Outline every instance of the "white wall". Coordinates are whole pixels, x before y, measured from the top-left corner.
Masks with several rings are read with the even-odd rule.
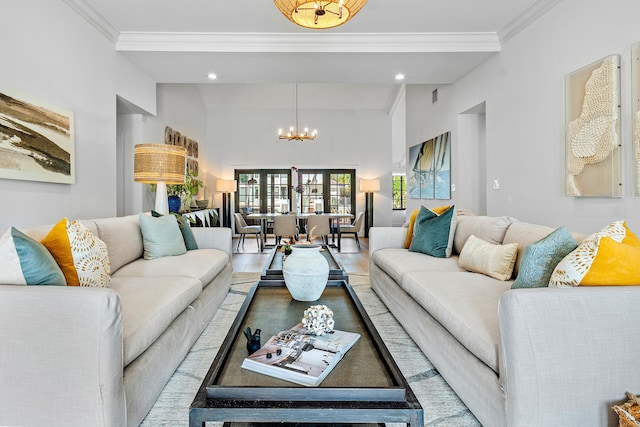
[[[634,0],[613,0],[605,3],[597,0],[564,0],[523,31],[504,44],[502,52],[494,56],[455,84],[439,89],[439,101],[432,105],[430,97],[417,86],[407,86],[407,147],[448,130],[452,131],[452,182],[458,185],[452,201],[462,207],[473,202],[472,192],[479,192],[472,184],[476,178],[468,168],[475,149],[460,131],[461,123],[468,121],[459,114],[486,101],[486,176],[486,210],[489,215],[512,215],[524,221],[556,226],[567,225],[572,230],[590,233],[617,219],[626,219],[632,229],[640,230],[640,202],[633,195],[634,176],[631,137],[631,93],[630,82],[631,46],[640,40],[637,19],[640,14],[640,3]],[[564,80],[567,74],[611,54],[620,54],[622,67],[622,134],[624,173],[624,197],[618,199],[604,198],[572,198],[564,195],[565,158]],[[501,190],[490,189],[494,178],[501,182]],[[418,207],[420,200],[409,200],[409,209]]]
[[[315,141],[290,142],[276,138],[278,129],[287,127],[291,121],[291,110],[265,109],[210,109],[207,114],[207,155],[210,174],[218,179],[233,179],[235,169],[256,168],[280,168],[287,169],[293,166],[300,168],[347,168],[356,170],[356,211],[364,210],[364,195],[359,190],[359,180],[379,178],[381,182],[381,191],[374,196],[374,225],[391,225],[391,118],[385,111],[369,110],[305,110],[304,117],[310,128],[318,128],[319,136]],[[221,206],[221,195],[216,193],[216,206]]]
[[[112,216],[117,212],[116,141],[116,74],[123,80],[128,75],[139,81],[144,81],[146,77],[132,76],[136,71],[135,66],[118,73],[118,62],[114,45],[63,2],[24,0],[4,6],[7,13],[0,26],[0,36],[3,60],[0,69],[0,90],[16,92],[74,112],[75,118],[75,139],[76,183],[72,185],[0,179],[0,196],[3,200],[0,215],[0,230],[12,226],[28,226],[56,223],[60,218],[81,219]],[[130,99],[139,96],[130,94]]]

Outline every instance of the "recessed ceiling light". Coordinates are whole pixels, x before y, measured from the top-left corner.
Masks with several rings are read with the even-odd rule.
[[[209,73],[207,77],[212,80],[213,80],[217,79],[217,75],[214,73]]]
[[[400,73],[395,76],[396,81],[397,80],[404,80],[405,76],[405,75]]]

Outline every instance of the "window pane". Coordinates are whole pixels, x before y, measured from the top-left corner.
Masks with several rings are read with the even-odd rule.
[[[240,173],[238,176],[238,207],[240,212],[245,213],[250,213],[253,211],[259,212],[260,208],[260,173]]]
[[[289,192],[290,185],[288,180],[289,176],[287,173],[266,173],[267,190],[267,199],[266,208],[268,213],[281,212],[289,212],[290,209]]]
[[[393,175],[392,180],[392,184],[393,188],[392,191],[393,205],[393,209],[406,209],[406,175],[402,174]]]

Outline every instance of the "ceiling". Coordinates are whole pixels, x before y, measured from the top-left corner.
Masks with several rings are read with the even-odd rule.
[[[370,0],[352,20],[342,26],[325,30],[313,30],[300,27],[287,20],[270,0],[64,0],[116,44],[116,48],[158,83],[213,83],[207,79],[207,73],[215,73],[218,77],[214,84],[243,83],[300,83],[397,84],[393,77],[401,72],[407,77],[402,83],[436,84],[451,84],[501,49],[501,44],[561,0]]]

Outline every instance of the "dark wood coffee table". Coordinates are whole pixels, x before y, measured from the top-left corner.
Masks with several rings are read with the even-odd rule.
[[[236,423],[304,423],[355,424],[395,422],[423,426],[423,409],[397,366],[350,285],[343,281],[330,281],[321,298],[314,303],[294,301],[282,281],[260,281],[251,289],[191,405],[189,419],[190,427],[204,427],[206,421],[224,421]],[[359,333],[362,337],[318,387],[306,387],[242,369],[242,361],[247,356],[246,341],[243,332],[246,327],[262,329],[262,345],[272,336],[297,324],[306,308],[315,304],[325,304],[334,310],[335,328]]]
[[[278,244],[269,255],[264,268],[261,274],[260,280],[284,280],[282,268],[285,257],[284,253],[279,250],[283,246]],[[343,280],[348,283],[349,281],[348,274],[337,259],[334,252],[336,250],[324,244],[320,252],[327,260],[330,269],[328,280]]]

